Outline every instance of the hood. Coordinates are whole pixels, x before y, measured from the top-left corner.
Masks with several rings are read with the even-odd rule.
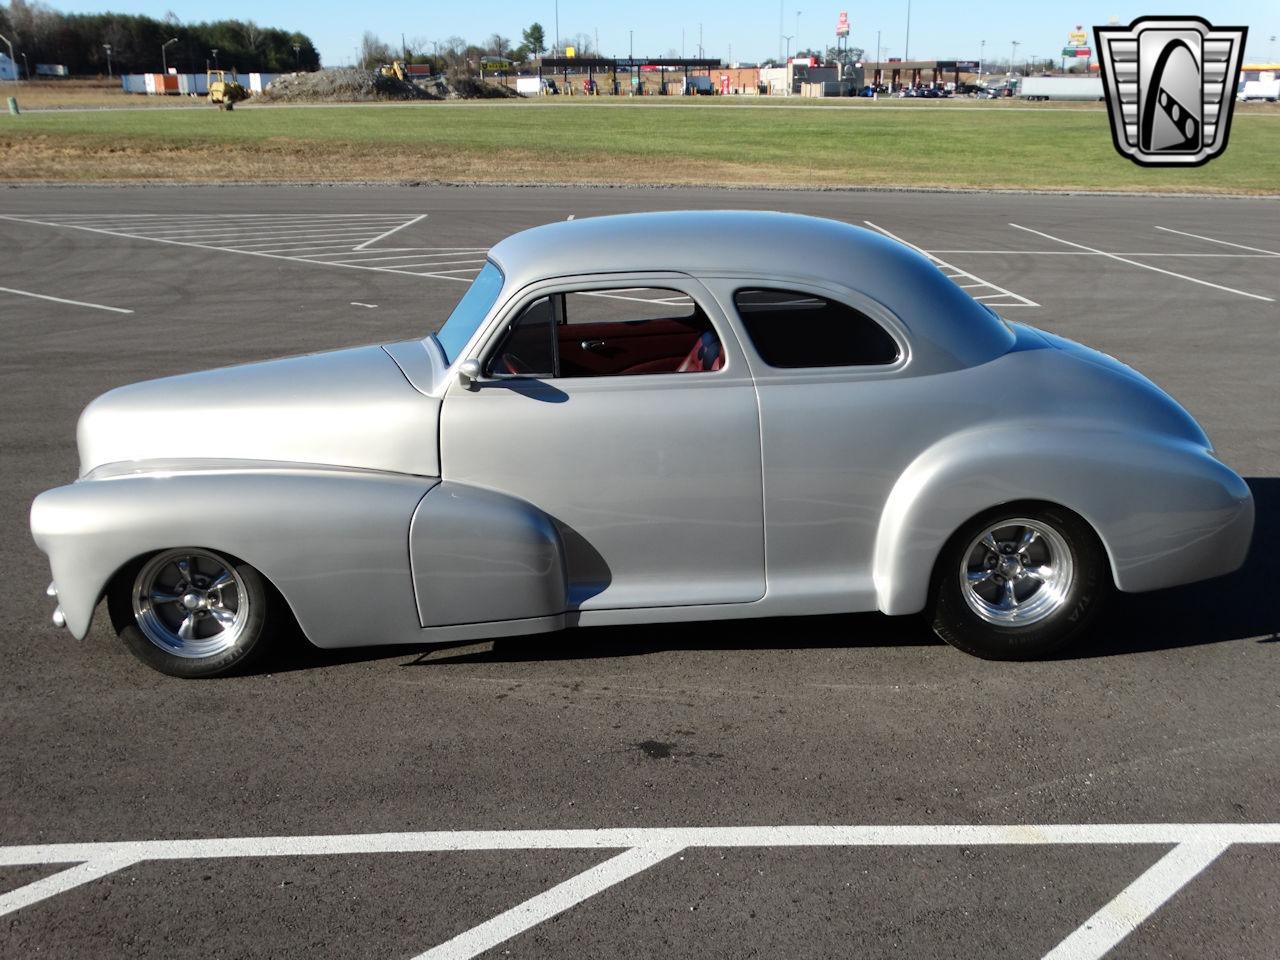
[[[437,419],[440,402],[416,390],[382,347],[370,346],[231,367],[144,382],[115,389],[94,400],[81,415],[77,432],[81,476],[107,463],[244,460],[360,468],[430,476],[438,475]]]

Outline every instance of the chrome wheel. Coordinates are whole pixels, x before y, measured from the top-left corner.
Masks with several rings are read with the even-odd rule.
[[[1045,620],[1061,608],[1070,592],[1074,577],[1072,554],[1063,536],[1045,522],[1024,518],[1003,521],[987,529],[973,541],[963,555],[959,572],[962,595],[971,610],[986,622],[1008,626],[1026,626]]]
[[[243,634],[249,618],[249,595],[245,584],[230,560],[210,551],[190,549],[164,551],[145,563],[134,580],[132,602],[135,620],[143,635],[156,647],[175,656],[186,658],[206,658],[230,650]]]

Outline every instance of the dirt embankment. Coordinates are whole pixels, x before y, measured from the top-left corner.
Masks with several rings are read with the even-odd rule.
[[[344,68],[283,75],[271,83],[260,97],[265,102],[296,103],[333,103],[496,98],[517,96],[506,88],[467,77],[454,78],[440,77],[400,79],[374,71]]]

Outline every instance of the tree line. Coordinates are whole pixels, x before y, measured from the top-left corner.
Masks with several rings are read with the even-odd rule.
[[[478,69],[482,62],[497,59],[519,64],[538,58],[549,52],[548,39],[542,24],[535,22],[522,30],[519,43],[496,31],[482,43],[473,43],[460,36],[451,36],[441,40],[431,40],[418,36],[402,40],[399,46],[387,42],[372,32],[364,32],[360,50],[360,65],[371,68],[398,59],[411,64],[427,64],[438,73],[467,73]],[[596,55],[591,35],[580,33],[560,38],[558,53],[562,54],[565,47],[573,47],[578,56]]]
[[[29,0],[13,0],[6,6],[0,6],[0,33],[12,42],[19,69],[23,67],[23,53],[33,73],[37,64],[62,64],[74,75],[107,74],[109,57],[110,73],[161,72],[162,61],[184,73],[199,73],[214,65],[246,72],[283,72],[319,69],[320,59],[314,44],[305,34],[258,26],[254,21],[227,20],[186,25],[171,13],[161,21],[145,16],[112,14],[66,14]]]

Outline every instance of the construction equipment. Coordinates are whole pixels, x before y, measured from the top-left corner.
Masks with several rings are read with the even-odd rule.
[[[207,71],[207,77],[208,95],[210,103],[217,105],[220,110],[232,110],[237,102],[248,99],[250,93],[236,78],[236,72],[219,69],[212,69]]]
[[[399,80],[406,81],[407,77],[406,63],[402,60],[395,60],[390,64],[385,64],[380,67],[379,72],[382,76],[390,77],[394,77]]]

